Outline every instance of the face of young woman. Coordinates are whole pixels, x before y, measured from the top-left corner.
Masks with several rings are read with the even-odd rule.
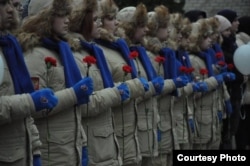
[[[21,0],[11,0],[14,7],[18,12],[20,17],[22,16],[23,8],[22,3],[21,5]]]
[[[113,16],[106,16],[105,18],[104,16],[103,23],[103,28],[107,30],[109,32],[113,34],[114,34],[114,33],[116,30],[118,25],[118,21],[117,21],[115,16],[111,17]]]
[[[210,37],[208,36],[206,37],[205,37],[201,43],[200,47],[202,51],[203,50],[206,50],[210,48],[211,47],[211,43],[212,41]]]
[[[93,15],[93,28],[91,34],[92,39],[95,39],[100,37],[100,31],[99,30],[102,25],[101,19],[99,18],[97,12],[94,12]]]
[[[156,36],[161,42],[166,41],[166,40],[169,35],[169,31],[167,27],[165,28],[159,28],[157,32]]]
[[[142,42],[142,41],[148,30],[147,26],[143,26],[141,27],[137,27],[134,35],[134,41],[135,43]]]
[[[186,50],[189,44],[189,38],[187,37],[182,37],[181,41],[180,42],[180,48],[184,48],[182,49]]]
[[[211,38],[211,42],[214,43],[218,42],[219,34],[219,32],[215,32],[209,37]]]
[[[68,15],[64,16],[56,16],[54,19],[53,25],[53,29],[56,34],[60,36],[63,36],[67,34],[69,29],[69,20]]]
[[[13,11],[14,9],[11,2],[8,0],[0,0],[0,30],[7,30],[12,27],[10,27],[14,19],[14,15]]]
[[[221,32],[222,36],[227,37],[229,37],[231,33],[231,32],[230,28],[227,29]]]

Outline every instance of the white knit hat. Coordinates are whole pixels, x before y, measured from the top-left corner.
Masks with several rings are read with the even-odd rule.
[[[219,15],[215,15],[215,16],[219,21],[220,25],[219,26],[219,32],[222,32],[231,27],[231,24],[229,20],[223,16]]]

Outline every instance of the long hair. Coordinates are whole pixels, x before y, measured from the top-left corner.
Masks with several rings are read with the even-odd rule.
[[[91,35],[93,28],[93,12],[89,12],[88,14],[87,12],[82,22],[82,26],[81,27],[80,32],[87,41],[90,41],[91,39]]]
[[[43,9],[39,14],[35,15],[34,15],[30,17],[23,23],[22,27],[21,32],[32,33],[34,33],[41,37],[47,37],[52,35],[53,33],[53,27],[52,27],[54,19],[54,15],[52,15],[46,10],[48,9]]]
[[[90,40],[93,27],[93,14],[97,9],[97,0],[84,0],[82,4],[78,4],[78,5],[75,10],[71,13],[70,20],[70,25],[69,27],[71,32],[79,33],[84,36],[84,37],[86,40]]]

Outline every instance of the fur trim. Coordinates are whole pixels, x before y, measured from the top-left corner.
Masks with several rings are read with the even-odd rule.
[[[52,14],[58,15],[62,16],[60,15],[69,15],[71,13],[72,9],[72,0],[53,0],[51,11]]]
[[[170,14],[170,23],[173,27],[174,28],[178,31],[176,32],[179,33],[182,27],[182,22],[183,18],[182,14],[178,13],[172,13],[174,14]]]
[[[214,17],[210,17],[206,19],[206,20],[211,27],[211,28],[213,32],[214,33],[218,33],[218,29],[220,24],[218,18]]]
[[[35,15],[40,12],[40,11],[45,9],[52,15],[67,15],[71,13],[72,9],[72,0],[41,0],[31,0],[29,6],[29,16],[34,15]]]
[[[169,27],[170,31],[168,40],[168,46],[173,49],[176,50],[178,49],[178,45],[181,39],[180,36],[181,38],[180,34],[181,36],[181,31],[183,24],[182,26],[183,16],[179,13],[174,13],[170,15]]]
[[[40,38],[36,33],[31,33],[21,32],[23,33],[19,33],[17,36],[17,38],[23,50],[23,52],[25,52],[37,46],[41,45]]]
[[[91,13],[97,10],[98,6],[97,4],[97,0],[84,0],[82,4],[78,3],[75,4],[76,8],[71,14],[70,19],[71,24],[70,25],[70,30],[74,32],[80,32],[81,30],[82,25],[82,21],[83,21],[87,13]]]
[[[21,32],[35,34],[40,37],[53,37],[55,34],[52,29],[53,29],[52,25],[55,15],[66,15],[70,14],[71,10],[72,0],[56,0],[49,2],[43,2],[45,3],[49,3],[50,7],[42,9],[44,4],[40,4],[40,6],[38,6],[41,1],[35,0],[33,0],[32,9],[33,10],[37,9],[38,10],[35,12],[39,12],[39,13],[29,17],[24,21],[22,27]]]
[[[117,17],[117,18],[120,22],[119,26],[124,30],[125,38],[125,39],[129,45],[132,44],[132,40],[134,36],[136,28],[139,26],[139,27],[146,26],[148,17],[147,16],[147,10],[145,5],[141,3],[135,8],[136,7],[127,7],[118,12]]]
[[[169,12],[168,8],[163,5],[161,5],[155,8],[156,15],[156,19],[159,25],[159,27],[163,27],[163,28],[167,27],[167,26],[169,19]]]
[[[166,28],[168,24],[169,20],[169,13],[168,8],[163,5],[159,5],[161,6],[157,6],[154,10],[154,12],[149,12],[148,15],[149,20],[148,21],[148,26],[149,30],[148,35],[153,36],[155,36],[159,28]]]
[[[100,32],[99,30],[100,34],[100,38],[104,40],[111,41],[109,42],[113,42],[118,38],[116,37],[111,33],[109,32],[104,28],[100,28]]]
[[[119,10],[117,6],[113,0],[99,0],[99,2],[98,0],[101,12],[101,17],[103,18],[107,16],[111,17],[115,17],[117,15],[118,11]]]
[[[143,4],[139,4],[136,8],[136,10],[134,14],[133,19],[137,26],[142,26],[147,25],[148,18],[147,15],[147,9],[145,5]]]
[[[181,35],[185,38],[188,38],[190,35],[192,30],[192,26],[191,23],[188,18],[183,18],[182,22],[182,26],[180,30]]]
[[[190,38],[190,46],[189,48],[191,52],[199,52],[201,51],[199,45],[200,47],[200,43],[204,40],[204,37],[206,37],[210,35],[211,35],[211,27],[208,25],[206,20],[204,19],[200,19],[200,20],[194,23],[192,23],[192,29],[191,34],[189,40]]]
[[[146,49],[155,54],[158,54],[159,52],[163,47],[162,43],[160,41],[157,37],[152,37],[148,36],[147,38],[146,36],[145,44],[146,45],[144,45]]]
[[[80,39],[83,40],[85,40],[82,35],[81,35],[77,33],[72,33],[74,32],[67,34],[68,42],[71,47],[72,50],[76,52],[82,50],[82,47],[80,43]]]
[[[125,24],[133,24],[134,27],[147,25],[148,18],[147,15],[147,9],[145,5],[141,3],[135,7],[137,8],[131,6],[129,7],[124,8],[118,12],[117,17],[117,19],[121,22]]]

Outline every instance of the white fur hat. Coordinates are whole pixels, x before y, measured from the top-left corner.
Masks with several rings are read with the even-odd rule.
[[[49,7],[52,3],[54,1],[50,0],[30,0],[30,2],[28,8],[28,14],[29,16],[37,14],[41,9]]]
[[[54,13],[69,13],[71,11],[73,2],[75,3],[76,0],[30,0],[30,2],[28,8],[28,15],[30,16],[34,15],[38,13],[43,9],[50,8],[48,9],[53,10]]]
[[[148,18],[147,15],[147,9],[145,5],[141,3],[142,4],[137,5],[137,7],[129,6],[131,7],[126,7],[120,10],[117,15],[117,20],[124,23],[133,23],[135,25],[147,25]]]
[[[168,8],[162,5],[155,7],[154,11],[148,12],[148,24],[149,34],[153,36],[156,35],[156,31],[157,32],[159,28],[166,28],[168,24],[169,20],[169,13]]]
[[[223,16],[219,15],[215,15],[215,16],[219,21],[220,25],[219,26],[219,32],[222,32],[231,27],[231,24],[229,20]]]
[[[117,15],[117,19],[122,22],[133,22],[133,17],[135,13],[136,9],[136,7],[132,6],[128,7],[126,7],[120,10]]]

